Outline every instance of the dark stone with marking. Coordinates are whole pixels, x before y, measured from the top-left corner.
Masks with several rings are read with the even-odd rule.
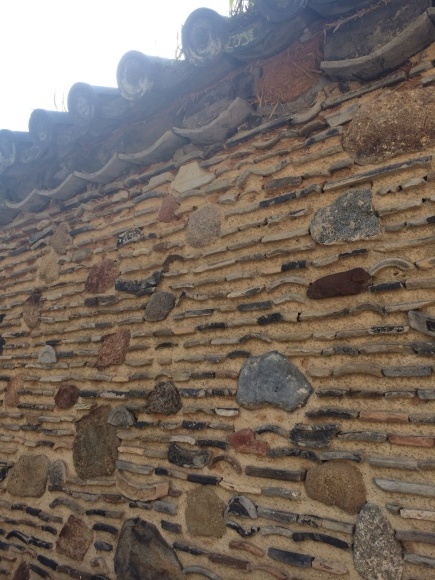
[[[241,526],[237,523],[231,520],[229,520],[225,522],[226,526],[235,531],[242,537],[246,538],[247,537],[251,537],[257,533],[261,529],[258,527],[252,527],[246,530]]]
[[[118,248],[131,243],[134,243],[143,239],[144,238],[144,234],[141,228],[133,228],[122,233],[118,235],[117,244]]]
[[[324,448],[329,446],[334,436],[339,432],[340,426],[335,424],[313,425],[306,425],[301,423],[297,423],[290,432],[289,437],[293,443],[301,447],[308,447],[318,449]]]
[[[60,554],[65,555],[72,559],[82,561],[85,555],[92,542],[93,536],[92,532],[88,527],[84,521],[71,514],[60,533],[56,545],[56,551]]]
[[[359,417],[359,411],[353,411],[331,408],[327,409],[319,409],[311,411],[305,413],[306,417],[311,418],[328,418],[351,419]]]
[[[310,461],[319,462],[320,460],[318,456],[313,452],[299,449],[295,448],[283,447],[269,449],[268,456],[273,458],[284,457],[299,457]]]
[[[292,271],[290,270],[299,269],[303,269],[307,268],[307,261],[305,260],[300,260],[296,261],[292,261],[282,264],[281,268],[281,272]]]
[[[278,469],[262,467],[252,466],[245,466],[245,474],[249,476],[274,479],[294,482],[299,481],[303,481],[305,477],[306,470],[293,471],[282,469]]]
[[[323,534],[310,532],[294,532],[292,536],[293,541],[298,542],[309,540],[317,542],[325,543],[343,550],[351,550],[351,545],[347,542],[335,537]]]
[[[218,485],[219,483],[222,479],[221,477],[209,476],[202,475],[198,474],[188,474],[187,477],[187,481],[194,483],[198,483],[204,485]]]
[[[320,299],[341,296],[355,295],[363,292],[366,288],[371,278],[370,274],[361,268],[355,268],[351,270],[332,274],[320,278],[311,284],[307,291],[307,297],[314,299]]]
[[[285,187],[297,186],[301,184],[302,180],[302,176],[288,176],[286,177],[273,179],[263,185],[263,189],[267,191],[280,188]]]
[[[268,301],[255,302],[251,303],[239,304],[236,308],[241,312],[245,312],[259,310],[264,309],[268,309],[272,307],[272,302],[268,300]]]
[[[167,543],[155,525],[139,518],[126,520],[122,528],[114,559],[114,568],[117,580],[182,580],[184,576],[181,565],[175,552]]]
[[[411,347],[415,353],[421,356],[434,356],[435,354],[435,343],[423,342],[413,342],[412,344],[411,342]]]
[[[225,517],[230,516],[244,517],[253,519],[257,519],[257,509],[254,503],[249,498],[245,496],[241,496],[237,495],[232,497],[229,501],[225,511]]]
[[[56,571],[59,565],[57,562],[43,555],[37,555],[37,559],[40,563],[49,568],[55,571]]]
[[[297,567],[306,568],[310,568],[314,558],[303,554],[292,552],[270,547],[272,548],[268,548],[267,553],[269,557],[277,561]]]
[[[166,381],[157,384],[148,396],[144,410],[147,413],[159,413],[167,415],[175,414],[182,408],[182,404],[180,394],[175,384],[171,381]]]
[[[263,326],[283,321],[284,319],[283,315],[280,313],[271,313],[271,314],[264,316],[259,317],[257,320],[257,324],[261,326]]]
[[[383,283],[375,285],[369,286],[368,289],[370,292],[375,293],[387,291],[399,290],[405,288],[405,285],[401,282],[393,282],[389,283]]]
[[[111,410],[110,406],[102,406],[93,410],[86,416],[76,422],[76,435],[73,444],[73,459],[75,468],[79,477],[82,479],[111,475],[115,470],[118,451],[119,440],[116,434],[116,428],[107,422]]]
[[[173,533],[177,534],[181,534],[182,532],[182,526],[179,524],[165,520],[161,520],[161,526],[163,530]]]
[[[207,422],[193,421],[184,420],[182,423],[181,427],[185,429],[194,430],[203,430],[209,427]]]
[[[248,408],[256,408],[266,405],[271,405],[289,411],[294,410],[305,404],[313,391],[312,387],[302,372],[283,355],[275,350],[259,356],[250,358],[244,363],[239,376],[236,400],[242,406]]]
[[[209,561],[217,564],[222,565],[241,570],[247,571],[251,569],[251,566],[249,561],[225,555],[226,554],[217,554],[213,553],[208,555]]]
[[[209,463],[211,456],[209,452],[205,451],[193,451],[184,449],[174,442],[169,444],[168,451],[168,461],[171,463],[182,467],[200,469],[204,467]]]
[[[147,278],[143,280],[126,280],[118,279],[115,284],[115,289],[119,291],[133,294],[139,297],[140,296],[153,293],[154,289],[160,281],[162,276],[162,272],[157,271]]]
[[[294,200],[297,196],[295,192],[291,192],[286,194],[272,198],[260,201],[259,206],[260,209],[269,207]]]
[[[197,446],[202,447],[211,447],[226,450],[229,444],[225,441],[206,439],[203,440],[197,440],[196,442]]]
[[[101,523],[98,522],[94,524],[92,529],[95,531],[102,531],[110,534],[115,536],[117,535],[119,531],[116,527],[108,525],[109,524]]]
[[[207,555],[208,552],[204,549],[179,542],[174,542],[173,544],[173,548],[180,551],[193,555],[197,556],[198,555]],[[172,580],[168,578],[167,580]],[[139,578],[136,580],[140,580]]]
[[[96,541],[94,544],[95,549],[98,551],[111,552],[113,549],[113,545],[109,543],[102,541]]]
[[[209,330],[226,329],[228,325],[224,322],[215,322],[213,323],[198,325],[195,329],[199,331]]]
[[[360,248],[362,249],[357,249],[350,251],[339,253],[339,258],[341,259],[358,255],[364,255],[368,254],[368,249],[364,248]]]
[[[176,298],[172,293],[166,292],[157,292],[152,295],[145,308],[144,320],[154,322],[164,320],[175,306]]]

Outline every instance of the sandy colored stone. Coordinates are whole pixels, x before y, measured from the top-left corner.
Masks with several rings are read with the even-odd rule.
[[[53,234],[50,238],[49,244],[59,256],[66,254],[67,247],[72,244],[72,238],[69,233],[70,229],[69,225],[65,222],[61,222],[56,228]]]
[[[380,163],[397,155],[419,151],[435,143],[435,120],[427,115],[427,111],[433,108],[435,104],[435,93],[431,90],[419,88],[405,91],[385,91],[375,99],[364,101],[353,117],[346,130],[343,140],[344,147],[352,156],[358,164]]]
[[[145,310],[144,319],[151,322],[164,320],[168,315],[174,307],[176,299],[172,293],[161,291],[163,292],[157,292],[152,295],[146,306]]]
[[[168,415],[177,413],[182,407],[182,401],[178,389],[172,381],[166,381],[164,382],[158,383],[148,397],[146,403],[144,411],[147,413],[160,413]]]
[[[367,189],[349,191],[341,195],[330,205],[319,209],[315,214],[309,228],[312,238],[319,244],[327,245],[342,242],[349,242],[368,239],[379,236],[381,232],[380,220],[373,207],[371,190]]]
[[[49,466],[50,464],[48,458],[44,455],[26,454],[28,455],[21,455],[16,463],[10,470],[7,479],[7,492],[14,496],[25,497],[41,497],[44,493],[46,488]]]
[[[118,264],[112,260],[103,260],[103,261],[92,266],[85,282],[85,291],[96,294],[103,293],[110,288],[114,286],[115,281],[119,275],[119,271]]]
[[[82,561],[93,540],[93,535],[92,530],[88,527],[84,521],[71,514],[60,532],[56,544],[56,552],[78,561]]]
[[[5,390],[3,402],[6,407],[15,407],[19,403],[20,399],[19,391],[24,388],[24,383],[22,374],[17,376],[11,377],[8,382]]]
[[[206,205],[193,212],[189,219],[187,229],[187,243],[194,247],[203,247],[212,243],[219,237],[221,225],[221,217],[219,209],[215,206],[211,205]]]
[[[334,460],[322,464],[309,469],[306,474],[305,487],[306,492],[309,497],[324,504],[335,506],[350,514],[357,514],[366,501],[366,491],[361,472],[355,465],[349,462],[339,461]]]
[[[75,385],[69,384],[63,384],[57,391],[54,399],[56,406],[62,409],[67,409],[73,406],[77,401],[79,397],[79,389]]]
[[[59,275],[60,267],[58,263],[58,254],[53,250],[42,257],[38,270],[38,274],[40,279],[46,282],[52,282],[58,279]]]
[[[168,223],[177,219],[175,212],[178,208],[179,204],[175,197],[171,195],[167,195],[162,201],[158,215],[158,220],[164,223]]]
[[[185,514],[187,527],[190,534],[194,536],[203,536],[220,538],[225,534],[226,528],[224,520],[224,512],[226,505],[210,486],[199,486],[187,492],[187,501]]]
[[[118,365],[124,363],[128,347],[130,343],[130,330],[122,330],[117,332],[106,335],[103,337],[103,341],[98,354],[96,365],[98,369],[102,369],[112,365]]]
[[[197,161],[192,162],[181,166],[175,178],[171,184],[172,188],[179,193],[183,193],[187,191],[196,189],[208,184],[215,179],[215,175],[209,171],[202,169]]]
[[[404,563],[402,557],[402,548],[400,542],[396,540],[393,529],[380,507],[373,504],[366,504],[362,509],[357,519],[354,538],[354,560],[355,568],[365,580],[401,580],[402,576]]]
[[[76,433],[73,444],[73,459],[75,468],[79,477],[85,480],[89,478],[105,476],[111,475],[115,470],[118,453],[118,446],[120,442],[116,433],[116,428],[108,423],[108,418],[111,411],[111,407],[107,405],[95,409],[76,423]]]
[[[182,572],[182,567],[176,553],[163,537],[155,525],[140,518],[133,518],[125,521],[122,528],[116,550],[114,561],[114,568],[117,580],[181,580],[186,577]]]
[[[30,329],[34,328],[38,326],[40,321],[41,303],[41,292],[34,291],[29,297],[26,301],[23,306],[23,319],[25,323]]]

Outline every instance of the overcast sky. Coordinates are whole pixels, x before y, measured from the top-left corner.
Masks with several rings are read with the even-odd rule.
[[[2,4],[0,11],[2,26],[0,37],[1,88],[0,93],[0,129],[6,129],[27,131],[29,117],[33,109],[65,110],[68,92],[74,82],[84,82],[95,85],[116,87],[116,68],[121,57],[130,50],[138,50],[146,54],[174,58],[182,24],[192,11],[200,7],[209,7],[222,14],[228,15],[229,0],[122,0],[114,3],[109,0],[76,0],[69,2],[62,0],[0,0]]]

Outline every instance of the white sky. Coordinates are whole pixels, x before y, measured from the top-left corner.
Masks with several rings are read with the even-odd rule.
[[[84,82],[95,85],[116,87],[116,68],[121,57],[130,50],[137,50],[150,55],[174,58],[182,24],[193,10],[200,7],[209,7],[224,15],[228,14],[229,0],[108,0],[14,0],[0,0],[1,31],[0,36],[0,129],[28,131],[28,118],[33,109],[66,110],[67,95],[72,85],[77,82]]]

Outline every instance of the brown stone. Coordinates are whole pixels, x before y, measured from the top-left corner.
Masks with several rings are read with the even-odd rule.
[[[367,411],[361,411],[359,414],[359,419],[365,421],[371,422],[392,423],[408,423],[408,413],[402,412],[397,412]]]
[[[165,381],[157,384],[154,389],[150,394],[147,399],[144,411],[147,413],[160,413],[168,415],[177,413],[182,407],[181,397],[177,388],[172,381]]]
[[[4,405],[7,407],[14,407],[19,403],[20,399],[19,391],[24,388],[24,383],[22,375],[16,375],[18,376],[11,377],[8,382],[6,388],[4,395]]]
[[[194,536],[203,536],[219,538],[223,536],[226,530],[224,519],[224,512],[226,505],[217,495],[215,491],[208,486],[201,486],[193,489],[187,493],[187,503],[185,515],[187,527],[190,534]]]
[[[175,197],[171,195],[167,195],[162,201],[158,216],[159,221],[164,223],[168,223],[177,219],[175,212],[178,208],[179,204]]]
[[[198,209],[190,216],[187,229],[187,243],[194,247],[202,247],[208,245],[216,240],[220,234],[221,221],[220,210],[215,206],[209,204]]]
[[[30,580],[30,571],[27,563],[25,562],[21,562],[14,574],[12,580]]]
[[[318,279],[311,284],[307,291],[307,297],[314,299],[320,299],[332,297],[354,295],[361,293],[366,289],[371,278],[370,274],[361,268],[354,268],[352,270],[331,274]]]
[[[160,321],[165,319],[174,307],[176,299],[172,293],[166,292],[155,292],[151,297],[146,306],[144,317],[145,321]]]
[[[434,447],[435,441],[434,437],[416,436],[405,436],[392,434],[388,434],[388,439],[391,444],[401,445],[405,446],[422,447],[429,448]]]
[[[7,482],[7,491],[12,495],[22,497],[41,497],[45,491],[47,482],[49,465],[50,465],[48,458],[44,455],[37,455],[29,454],[27,455],[21,455],[17,462],[11,469],[8,475]]]
[[[107,422],[111,410],[110,406],[101,406],[92,411],[76,423],[76,433],[73,445],[73,459],[75,468],[79,477],[82,479],[111,475],[115,470],[118,451],[118,446],[120,442],[116,434],[116,428]]]
[[[418,89],[403,91],[386,91],[374,100],[368,100],[359,107],[348,126],[343,139],[344,148],[349,152],[358,164],[380,163],[397,155],[419,151],[435,143],[435,120],[427,117],[427,113],[435,104],[435,94],[431,91]]]
[[[82,561],[93,540],[93,534],[84,521],[71,514],[60,532],[56,545],[56,551],[73,559],[78,561]]]
[[[264,457],[271,448],[267,442],[257,439],[255,432],[248,428],[240,430],[229,436],[229,443],[239,452],[249,454],[263,455]]]
[[[63,409],[67,409],[73,406],[77,401],[79,397],[79,389],[75,385],[69,384],[62,384],[58,390],[54,398],[57,407]]]
[[[85,283],[85,291],[96,294],[103,293],[114,285],[115,281],[119,275],[119,269],[117,263],[111,260],[103,260],[102,262],[94,265],[91,268]]]
[[[114,560],[114,568],[117,580],[181,580],[186,577],[182,572],[182,567],[175,552],[168,544],[155,525],[139,518],[134,518],[124,522],[118,543]]]
[[[130,330],[123,330],[103,336],[103,342],[100,348],[96,364],[98,369],[102,369],[112,365],[118,365],[124,363],[126,355],[130,342]]]
[[[41,293],[35,290],[29,297],[26,301],[23,306],[23,318],[26,325],[30,328],[34,328],[38,325],[40,320],[41,304]]]
[[[357,467],[351,463],[340,461],[331,461],[314,467],[308,470],[306,475],[305,486],[306,492],[309,497],[324,504],[335,506],[351,514],[357,514],[366,501],[366,491],[361,473]]]
[[[57,254],[61,256],[66,254],[66,250],[68,246],[72,244],[72,239],[69,233],[70,229],[68,223],[63,222],[58,225],[50,239],[50,246],[54,249]]]

